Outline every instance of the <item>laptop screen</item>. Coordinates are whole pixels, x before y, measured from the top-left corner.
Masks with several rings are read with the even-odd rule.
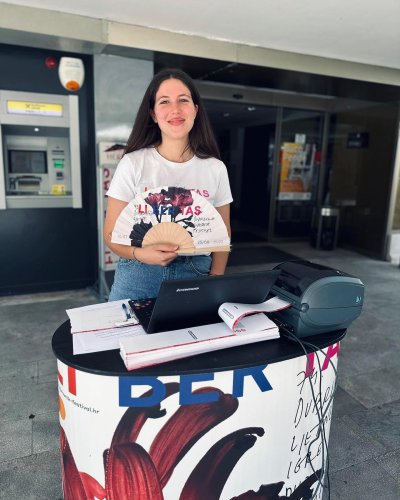
[[[217,312],[220,305],[225,302],[254,303],[259,303],[266,300],[272,286],[280,273],[279,269],[262,271],[243,273],[237,273],[212,277],[203,277],[187,280],[171,280],[162,282],[147,329],[148,333],[152,333],[220,322],[222,321]]]

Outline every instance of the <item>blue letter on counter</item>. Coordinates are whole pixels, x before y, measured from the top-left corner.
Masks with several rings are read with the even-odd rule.
[[[119,406],[128,407],[150,407],[159,404],[164,398],[166,394],[166,390],[164,385],[161,381],[154,377],[119,377]],[[132,393],[131,390],[132,386],[151,386],[152,391],[149,395],[137,397],[132,397]]]
[[[247,376],[252,376],[255,381],[262,392],[264,392],[273,389],[263,372],[267,365],[263,365],[255,367],[234,370],[232,395],[235,397],[242,397],[244,389],[244,378]]]
[[[196,394],[192,393],[192,383],[202,381],[214,380],[214,373],[202,373],[204,374],[182,375],[180,378],[180,404],[185,405],[201,403],[209,403],[217,401],[219,399],[219,395],[217,392],[213,391]]]

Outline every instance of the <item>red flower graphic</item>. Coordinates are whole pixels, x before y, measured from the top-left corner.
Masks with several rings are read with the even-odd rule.
[[[103,500],[163,500],[163,489],[168,482],[175,468],[192,447],[211,429],[234,414],[238,407],[238,399],[211,386],[195,390],[193,394],[217,392],[220,398],[215,402],[194,404],[180,407],[166,422],[155,437],[148,451],[135,442],[147,420],[166,416],[166,412],[159,404],[149,408],[129,408],[122,417],[114,433],[109,449],[104,451],[105,488],[88,474],[78,471],[65,434],[61,428],[62,474],[63,478],[64,500],[93,500],[97,498]],[[264,436],[264,429],[259,427],[241,428],[225,436],[213,445],[198,463],[189,476],[181,492],[180,500],[218,500],[227,481],[238,461],[256,442],[258,437]],[[266,485],[262,485],[258,491],[248,491],[235,498],[239,500],[249,500],[308,499],[312,497],[312,486],[322,474],[319,470],[316,475],[310,476],[288,497],[278,495],[285,482]],[[168,383],[166,398],[179,391],[178,383]],[[144,396],[151,395],[151,389]]]
[[[106,493],[104,488],[91,476],[83,472],[79,472],[77,468],[64,431],[61,427],[60,436],[60,446],[62,458],[62,479],[64,494],[64,499],[69,500],[93,500],[95,497],[101,500],[106,499]]]
[[[162,193],[165,194],[166,204],[170,204],[174,207],[179,207],[181,211],[184,207],[193,205],[193,199],[192,195],[190,191],[186,189],[177,187],[169,187],[167,191],[163,190],[162,189]]]
[[[144,200],[147,204],[151,206],[152,212],[159,224],[164,220],[169,217],[171,222],[179,223],[185,229],[190,228],[194,228],[194,224],[190,221],[193,217],[193,213],[185,218],[184,211],[185,207],[191,206],[194,202],[191,191],[187,189],[178,187],[168,187],[167,189],[163,189],[159,192],[149,192]],[[129,237],[131,241],[131,245],[137,247],[141,247],[144,238],[146,234],[153,226],[152,222],[145,223],[143,219],[139,223],[133,224]],[[179,215],[183,215],[183,218],[176,220]],[[188,231],[191,236],[193,235]]]
[[[219,499],[223,489],[228,478],[236,464],[243,454],[255,444],[256,440],[256,435],[261,436],[264,434],[264,430],[258,427],[241,429],[226,436],[216,443],[211,448],[200,461],[189,477],[182,491],[180,498],[182,500],[192,500],[215,499]]]
[[[165,205],[165,196],[162,192],[160,193],[149,193],[147,197],[143,200],[147,203],[152,207],[153,212],[157,218],[158,222],[161,222],[161,219],[160,206]]]
[[[165,199],[165,195],[161,193],[149,193],[149,194],[145,199],[146,203],[150,204],[153,207],[158,207],[164,204]]]
[[[184,207],[189,206],[193,204],[193,198],[191,192],[185,188],[173,187],[168,187],[168,190],[162,189],[160,193],[149,193],[145,199],[145,202],[151,206],[154,214],[160,223],[162,215],[170,215],[171,221],[175,221],[178,214],[183,213]],[[160,207],[168,207],[162,209]]]
[[[156,469],[147,452],[139,445],[135,443],[126,443],[115,446],[106,451],[104,459],[105,463],[106,485],[107,500],[138,499],[163,500],[163,496]]]

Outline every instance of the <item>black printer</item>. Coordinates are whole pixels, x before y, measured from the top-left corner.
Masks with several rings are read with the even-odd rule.
[[[281,263],[274,268],[281,271],[270,293],[292,304],[290,308],[271,314],[271,318],[284,330],[288,330],[298,337],[305,337],[347,328],[360,314],[364,299],[364,285],[359,279],[338,270],[307,261],[300,260]]]

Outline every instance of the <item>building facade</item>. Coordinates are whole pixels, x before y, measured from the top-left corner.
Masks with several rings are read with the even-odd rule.
[[[288,53],[134,26],[73,15],[2,4],[0,27],[0,65],[8,70],[0,72],[0,91],[35,94],[34,102],[41,102],[40,95],[78,96],[79,147],[81,206],[15,206],[15,198],[27,196],[27,184],[38,180],[18,179],[19,190],[10,184],[9,162],[4,145],[10,136],[28,137],[31,132],[21,129],[14,131],[2,123],[4,206],[0,211],[0,231],[7,243],[0,248],[1,271],[0,294],[72,288],[96,284],[104,264],[100,248],[102,216],[99,200],[102,194],[99,147],[102,143],[123,144],[127,139],[142,95],[154,72],[167,67],[178,67],[189,73],[196,81],[207,107],[229,175],[234,197],[232,208],[233,242],[278,241],[296,238],[312,242],[322,206],[338,209],[338,244],[378,259],[398,261],[400,255],[399,124],[400,72],[391,69]],[[78,58],[84,63],[85,81],[79,90],[65,90],[58,75],[58,67],[62,57]],[[54,67],[48,64],[49,58],[55,61]]]

